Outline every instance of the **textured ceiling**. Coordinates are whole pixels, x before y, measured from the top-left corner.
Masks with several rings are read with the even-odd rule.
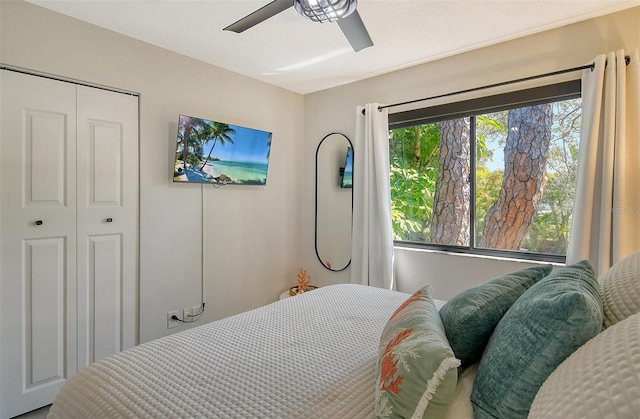
[[[462,52],[639,5],[640,0],[425,0],[417,1],[395,0],[359,0],[358,10],[374,42],[374,46],[355,53],[335,23],[314,23],[300,16],[293,7],[240,34],[221,30],[270,1],[171,0],[27,0],[32,3],[176,52],[303,94],[336,86]]]

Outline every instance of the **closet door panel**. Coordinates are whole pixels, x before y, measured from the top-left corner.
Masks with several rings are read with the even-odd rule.
[[[25,240],[23,249],[24,275],[22,284],[25,295],[24,311],[21,316],[26,320],[24,357],[25,365],[25,389],[29,390],[46,383],[65,381],[65,354],[64,350],[65,312],[64,296],[65,282],[65,238],[54,238]]]
[[[78,252],[78,366],[82,367],[109,354],[126,349],[136,344],[137,330],[137,257],[138,181],[138,101],[137,97],[78,86],[78,153],[77,176],[78,243],[82,243]]]
[[[123,309],[121,295],[123,282],[122,267],[122,235],[114,235],[92,236],[87,237],[87,250],[89,261],[88,289],[90,302],[89,307],[91,307],[88,320],[89,336],[87,348],[89,352],[85,356],[89,364],[121,350]]]
[[[66,130],[67,126],[67,119],[65,114],[24,109],[24,148],[23,161],[25,178],[23,184],[25,201],[24,206],[58,206],[62,207],[66,206],[67,184],[66,179],[67,161],[65,153],[67,146]]]
[[[8,71],[0,71],[0,83],[2,87],[0,133],[0,188],[2,195],[0,206],[0,240],[1,244],[0,283],[0,371],[0,417],[10,417],[49,403],[62,385],[76,370],[76,185],[75,181],[76,161],[76,85]]]
[[[123,163],[123,127],[121,123],[88,120],[88,154],[90,160],[88,165],[90,179],[88,179],[89,195],[88,207],[93,208],[100,206],[121,207],[122,203],[124,170]]]

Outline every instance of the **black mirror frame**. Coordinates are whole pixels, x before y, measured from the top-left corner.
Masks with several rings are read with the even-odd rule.
[[[351,141],[346,135],[338,132],[333,132],[325,135],[319,143],[316,150],[315,166],[315,250],[317,258],[324,268],[334,272],[339,272],[344,270],[351,265],[351,257],[346,265],[340,269],[335,269],[326,265],[320,256],[318,250],[318,154],[321,146],[328,137],[332,135],[339,135],[345,138],[348,142],[352,149],[354,156],[355,157],[355,150]],[[351,217],[353,221],[353,186],[352,184],[351,193],[351,210],[352,208]],[[354,166],[355,164],[355,158],[354,159]]]

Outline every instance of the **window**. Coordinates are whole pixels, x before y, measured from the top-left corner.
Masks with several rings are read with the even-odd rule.
[[[581,110],[580,84],[578,80],[569,82],[478,99],[398,113],[390,115],[390,144],[391,198],[394,238],[397,244],[425,246],[435,248],[552,261],[565,261],[576,180]]]

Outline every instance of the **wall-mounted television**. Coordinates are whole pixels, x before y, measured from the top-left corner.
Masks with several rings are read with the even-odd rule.
[[[270,132],[183,115],[179,115],[173,182],[196,183],[250,185],[266,185],[272,136]]]
[[[353,178],[353,151],[352,147],[348,147],[346,157],[343,175],[342,177],[341,188],[352,188]]]

